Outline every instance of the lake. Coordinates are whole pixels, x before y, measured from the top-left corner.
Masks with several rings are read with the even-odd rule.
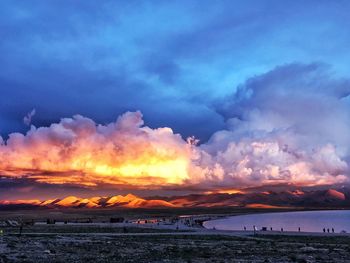
[[[350,210],[328,210],[326,211],[313,211],[291,212],[267,213],[245,215],[235,216],[204,222],[204,227],[208,229],[213,229],[214,227],[218,230],[243,230],[245,226],[249,230],[253,230],[254,224],[259,231],[262,227],[266,227],[269,231],[271,227],[275,230],[279,230],[282,228],[286,231],[298,231],[299,226],[302,232],[323,232],[323,228],[330,228],[330,232],[333,227],[336,233],[338,233],[344,230],[349,233],[350,231]]]

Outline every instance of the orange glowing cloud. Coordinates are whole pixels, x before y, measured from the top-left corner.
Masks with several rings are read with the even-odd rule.
[[[308,152],[292,144],[288,145],[281,138],[288,138],[289,134],[276,135],[272,134],[265,138],[243,137],[236,140],[230,130],[216,132],[208,142],[199,146],[194,138],[184,139],[169,128],[152,129],[144,125],[141,112],[127,112],[114,122],[107,125],[99,125],[90,119],[77,115],[72,118],[66,118],[48,127],[36,128],[32,126],[26,135],[15,133],[11,134],[6,142],[0,140],[0,176],[8,178],[25,178],[40,183],[62,185],[72,185],[97,188],[103,186],[127,189],[185,189],[200,189],[213,192],[238,192],[243,187],[270,184],[292,183],[302,185],[330,184],[348,181],[346,174],[349,165],[338,155],[335,146],[330,144],[322,145]]]
[[[75,184],[85,186],[96,186],[100,184],[121,185],[132,185],[138,187],[157,187],[167,185],[179,185],[189,178],[188,170],[191,150],[191,146],[169,128],[151,129],[143,126],[142,116],[140,112],[128,112],[120,117],[117,121],[106,126],[97,125],[91,120],[78,115],[70,119],[62,119],[60,123],[36,129],[33,125],[26,136],[17,133],[11,134],[6,144],[0,145],[0,168],[2,176],[13,177],[23,177],[30,178],[38,182],[53,184]]]

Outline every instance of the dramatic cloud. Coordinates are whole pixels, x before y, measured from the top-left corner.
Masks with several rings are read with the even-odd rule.
[[[114,185],[125,186],[146,187],[150,188],[168,185],[175,185],[182,184],[184,180],[188,178],[187,167],[190,160],[190,146],[178,135],[174,134],[170,128],[151,129],[143,126],[142,116],[140,112],[127,112],[114,123],[106,125],[97,125],[90,119],[78,115],[71,118],[62,119],[59,123],[47,127],[35,128],[33,125],[26,135],[16,133],[10,134],[6,144],[0,145],[0,164],[1,174],[6,177],[28,178],[41,183],[89,186]]]
[[[295,61],[305,62],[322,61],[331,64],[340,75],[349,76],[349,54],[350,33],[348,35],[350,2],[345,0],[331,1],[310,0],[306,1],[251,0],[241,1],[180,0],[174,1],[114,1],[108,0],[44,1],[28,0],[24,1],[2,0],[0,11],[1,38],[0,49],[0,134],[5,138],[13,131],[25,132],[27,128],[23,123],[23,117],[31,108],[36,108],[36,115],[32,122],[37,127],[48,126],[63,117],[79,114],[90,117],[98,123],[109,123],[117,116],[129,110],[142,110],[150,127],[170,127],[185,137],[194,135],[205,142],[216,130],[225,128],[222,119],[210,106],[212,101],[231,93],[233,88],[253,75],[263,73],[278,65]]]
[[[227,119],[228,129],[216,132],[207,143],[201,146],[205,154],[201,158],[200,166],[206,166],[212,174],[222,173],[225,182],[235,182],[239,185],[252,185],[274,183],[316,184],[329,183],[341,183],[348,180],[349,169],[350,139],[350,106],[349,102],[350,86],[349,80],[343,80],[333,79],[326,66],[317,64],[304,65],[296,64],[278,67],[267,73],[250,79],[243,85],[239,86],[235,93],[220,104],[220,110]]]
[[[15,133],[10,134],[7,141],[2,141],[0,148],[0,165],[1,175],[6,178],[30,180],[37,183],[98,188],[106,186],[121,189],[179,189],[238,189],[244,187],[278,184],[314,185],[347,183],[349,179],[350,131],[350,117],[349,104],[350,84],[348,80],[334,79],[326,66],[317,64],[304,65],[298,64],[291,64],[276,68],[268,73],[250,79],[237,88],[237,92],[220,103],[218,110],[227,118],[227,129],[218,131],[212,135],[209,141],[200,145],[193,136],[185,140],[169,128],[154,129],[144,126],[141,112],[128,112],[119,117],[117,121],[106,125],[98,125],[93,120],[77,115],[72,118],[66,118],[48,127],[36,128],[32,126],[26,135]]]

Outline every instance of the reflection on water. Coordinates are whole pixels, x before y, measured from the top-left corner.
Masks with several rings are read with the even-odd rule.
[[[332,233],[332,228],[338,233],[344,230],[349,233],[350,231],[350,210],[335,210],[331,211],[318,211],[296,212],[268,213],[236,216],[204,222],[204,226],[209,229],[228,230],[243,230],[245,226],[247,230],[253,230],[253,226],[256,226],[259,231],[262,227],[266,227],[269,231],[271,226],[273,230],[279,230],[282,228],[286,231],[298,231],[299,226],[302,232],[323,232],[323,228],[327,231],[328,228]]]

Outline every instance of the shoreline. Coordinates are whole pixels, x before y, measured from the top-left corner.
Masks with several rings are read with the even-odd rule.
[[[226,219],[232,217],[251,215],[255,215],[281,213],[295,213],[302,212],[325,211],[334,211],[336,210],[324,209],[312,209],[280,211],[282,210],[274,211],[262,209],[258,211],[237,211],[236,213],[224,214],[204,214],[182,215],[170,217],[170,216],[166,219],[177,218],[177,220],[170,224],[164,222],[158,223],[136,223],[134,219],[133,222],[113,223],[104,222],[76,223],[70,222],[66,225],[63,221],[59,221],[55,224],[48,224],[43,220],[35,222],[34,227],[45,229],[57,229],[66,227],[72,230],[68,233],[57,232],[56,234],[63,235],[75,233],[75,229],[83,227],[87,229],[98,228],[104,229],[111,228],[124,228],[147,229],[163,231],[164,232],[152,233],[153,234],[159,234],[163,235],[167,233],[171,233],[171,235],[180,235],[186,232],[186,235],[201,234],[214,235],[212,234],[235,236],[254,236],[254,232],[251,228],[246,230],[240,229],[225,230],[219,229],[211,229],[205,226],[205,223],[221,219]],[[350,236],[350,233],[330,233],[306,231],[283,231],[283,232],[274,230],[274,231],[269,230],[267,231],[257,230],[255,236],[323,236],[327,237],[336,236]],[[35,235],[45,234],[49,235],[54,233],[47,233],[43,232],[22,233],[24,235],[30,234]],[[155,217],[150,216],[144,217],[133,217],[144,221]],[[105,232],[96,234],[108,236],[110,234],[114,235],[116,233],[110,233]],[[350,209],[342,209],[341,211],[350,211]],[[191,224],[185,224],[188,219]],[[24,229],[31,229],[25,226]],[[17,229],[19,227],[13,227],[13,229]],[[80,235],[85,233],[76,233]],[[148,233],[139,233],[143,235]],[[128,233],[132,235],[136,233]]]
[[[302,235],[313,235],[331,236],[329,235],[338,236],[350,236],[350,232],[347,230],[343,230],[340,232],[325,232],[321,231],[317,232],[313,231],[298,231],[282,230],[284,231],[276,230],[268,230],[267,226],[264,231],[261,226],[261,229],[252,230],[234,229],[218,229],[214,226],[211,228],[205,225],[205,223],[214,221],[219,220],[223,220],[239,216],[264,215],[278,214],[297,213],[321,212],[336,211],[350,211],[350,209],[336,210],[330,210],[318,210],[290,211],[280,212],[282,211],[274,212],[256,213],[252,213],[237,215],[238,214],[223,217],[219,217],[215,219],[209,220],[203,222],[203,228],[210,230],[223,231],[250,232],[263,235],[288,235],[292,234],[297,236]],[[328,230],[332,228],[327,228]],[[285,229],[287,228],[282,227]]]
[[[59,224],[52,226],[46,227],[46,225],[37,225],[34,227],[42,226],[47,229],[49,228],[59,230],[65,228],[70,228],[73,232],[27,232],[25,231],[20,235],[17,229],[11,228],[16,231],[7,232],[3,227],[4,233],[0,234],[0,238],[7,236],[62,236],[112,236],[168,236],[196,236],[200,235],[215,236],[229,236],[238,237],[255,238],[275,236],[298,237],[350,237],[350,233],[332,233],[314,232],[300,231],[302,232],[294,231],[263,231],[259,230],[255,232],[251,230],[217,230],[195,227],[179,227],[179,230],[173,227],[161,227],[151,224],[142,226],[135,224],[128,224],[120,225],[104,223],[96,225],[93,226],[81,223],[82,224],[67,224],[69,225]],[[105,228],[111,228],[120,229],[124,228],[128,229],[151,230],[155,230],[155,232],[139,232],[139,231],[127,233],[122,232],[118,233],[108,232],[75,232],[73,231],[80,227],[93,227],[97,226],[97,230],[102,230]]]

